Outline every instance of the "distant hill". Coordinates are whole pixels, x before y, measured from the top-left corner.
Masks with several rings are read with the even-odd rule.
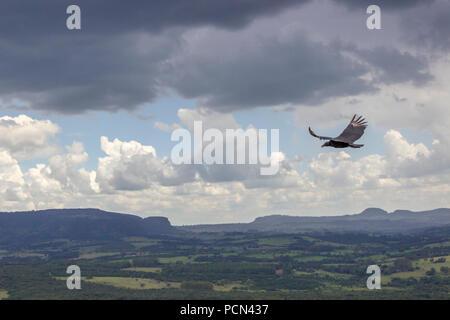
[[[438,209],[429,211],[415,212],[400,210],[389,213],[379,208],[369,208],[358,214],[327,217],[307,217],[280,215],[274,215],[256,218],[252,223],[181,226],[176,227],[172,226],[166,217],[154,217],[142,218],[135,215],[108,212],[97,209],[55,209],[38,211],[18,212],[0,212],[0,244],[20,244],[49,241],[57,239],[84,240],[119,240],[125,237],[172,235],[182,234],[188,232],[259,232],[282,233],[313,232],[356,232],[379,233],[408,233],[436,227],[450,227],[450,209]]]
[[[446,226],[450,227],[450,209],[438,209],[427,211],[415,212],[404,210],[398,210],[390,213],[378,208],[369,208],[358,214],[340,216],[308,217],[280,215],[274,215],[256,218],[252,223],[245,223],[206,225],[183,226],[178,229],[190,232],[265,232],[284,233],[307,232],[356,232],[379,233],[405,233],[418,231],[430,228]]]
[[[164,217],[153,217],[143,218],[133,215],[108,212],[97,209],[53,209],[49,210],[20,212],[0,212],[0,243],[9,243],[33,241],[44,241],[56,239],[89,240],[112,240],[132,236],[147,236],[173,233],[178,231],[170,224],[168,219]]]

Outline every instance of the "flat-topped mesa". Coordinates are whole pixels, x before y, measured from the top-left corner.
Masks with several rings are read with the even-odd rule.
[[[5,242],[11,242],[22,243],[36,241],[47,241],[55,239],[86,240],[100,240],[121,239],[125,237],[142,236],[141,237],[174,233],[178,230],[172,226],[166,217],[153,217],[143,218],[135,215],[112,212],[108,212],[97,209],[88,209],[54,209],[38,211],[20,212],[10,212],[0,213],[0,243]]]
[[[279,214],[277,215],[271,215],[259,217],[255,218],[253,222],[250,223],[262,223],[273,222],[283,220],[281,221],[286,221],[286,219],[291,219],[298,220],[299,216],[280,215]]]
[[[173,228],[168,218],[167,217],[155,216],[151,216],[153,217],[148,217],[144,219],[144,223],[148,231],[152,231],[156,232],[164,230],[169,230]]]
[[[446,214],[450,214],[450,208],[437,208],[437,209],[422,211],[416,211],[404,210],[398,209],[391,213],[393,215],[402,215],[404,216],[422,214],[433,215]]]

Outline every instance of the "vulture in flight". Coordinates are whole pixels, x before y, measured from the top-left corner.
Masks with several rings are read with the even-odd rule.
[[[367,123],[363,117],[355,114],[348,125],[344,130],[339,136],[334,138],[316,135],[309,126],[309,133],[313,136],[322,140],[329,140],[323,144],[322,147],[326,147],[327,146],[337,148],[344,148],[348,147],[357,148],[364,146],[363,144],[354,144],[354,142],[360,138],[364,133],[365,128],[367,127]]]

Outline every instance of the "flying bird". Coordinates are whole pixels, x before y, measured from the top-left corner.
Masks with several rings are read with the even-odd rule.
[[[344,130],[339,136],[334,138],[330,137],[320,136],[315,134],[309,126],[309,133],[313,136],[322,140],[329,140],[323,144],[322,147],[346,148],[346,147],[357,148],[361,148],[364,144],[354,144],[364,133],[365,128],[367,127],[367,123],[363,117],[355,114],[348,125]]]

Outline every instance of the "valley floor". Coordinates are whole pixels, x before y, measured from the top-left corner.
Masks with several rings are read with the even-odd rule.
[[[412,235],[395,235],[339,234],[328,233],[318,234],[268,234],[236,233],[212,234],[206,233],[169,236],[124,238],[116,241],[76,241],[64,239],[30,245],[22,248],[0,247],[0,299],[450,299],[450,230],[441,228]],[[82,290],[68,290],[66,284],[68,265],[78,265],[81,270]],[[369,290],[366,285],[368,266],[374,264],[381,268],[381,290]]]

